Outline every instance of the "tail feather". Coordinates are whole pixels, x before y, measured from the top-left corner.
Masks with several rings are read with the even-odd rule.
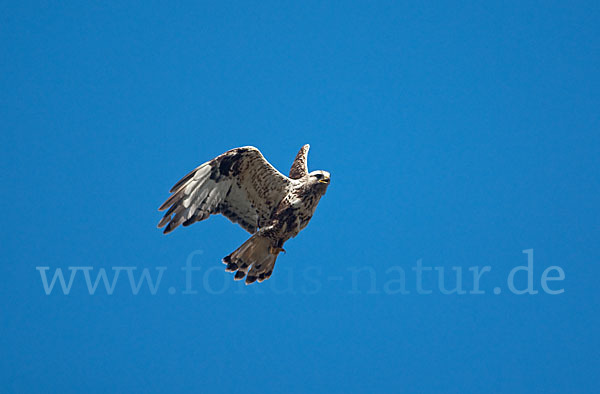
[[[262,282],[270,277],[273,271],[278,254],[271,254],[272,241],[258,233],[252,236],[237,249],[229,255],[223,258],[223,263],[227,265],[226,272],[236,272],[233,280],[240,280],[246,277],[245,283],[250,284],[256,281]]]

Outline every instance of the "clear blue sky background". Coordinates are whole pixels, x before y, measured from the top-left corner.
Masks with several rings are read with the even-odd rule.
[[[253,392],[586,393],[600,388],[598,324],[599,226],[600,7],[598,1],[420,2],[238,2],[138,2],[101,2],[14,2],[0,6],[0,98],[3,224],[1,277],[0,380],[3,392],[27,393],[178,392]],[[166,236],[154,227],[161,216],[156,210],[175,181],[197,165],[235,146],[257,145],[274,166],[286,173],[299,146],[311,143],[310,168],[330,170],[333,181],[307,230],[288,243],[269,282],[247,287],[224,273],[220,260],[249,236],[220,216]],[[80,276],[69,295],[45,295],[36,266],[66,269],[70,266],[167,268],[155,296],[146,288],[132,296],[124,273],[111,297],[102,289],[90,297]],[[469,266],[492,266],[482,281],[483,295],[443,295],[436,287],[436,275],[426,273],[424,287],[435,290],[429,295],[416,294],[413,267],[419,258],[424,265],[446,267],[448,287],[453,284],[450,267],[463,267],[463,287],[470,288]],[[523,250],[534,248],[534,295],[513,295],[507,290],[506,279],[511,268],[528,262]],[[541,271],[550,266],[562,266],[567,277],[551,286],[566,289],[562,295],[546,295],[540,288]],[[196,250],[193,283],[198,295],[184,295],[181,266]],[[409,294],[389,294],[390,267],[404,268]],[[354,284],[351,269],[367,267]]]

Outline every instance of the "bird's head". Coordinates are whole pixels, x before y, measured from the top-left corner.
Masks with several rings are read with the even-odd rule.
[[[309,173],[309,184],[310,184],[320,190],[324,193],[330,183],[330,173],[326,171],[320,170]]]

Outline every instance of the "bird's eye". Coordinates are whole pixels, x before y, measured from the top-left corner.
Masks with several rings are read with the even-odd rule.
[[[315,174],[316,179],[319,180],[323,178],[323,175],[319,173],[317,174]]]

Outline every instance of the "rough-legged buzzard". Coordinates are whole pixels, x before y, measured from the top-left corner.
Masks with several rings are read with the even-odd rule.
[[[284,243],[305,228],[313,215],[320,198],[324,195],[330,182],[330,174],[325,171],[308,172],[307,159],[309,144],[302,147],[295,158],[288,177],[276,170],[255,147],[241,147],[230,150],[198,167],[185,176],[170,189],[172,195],[160,206],[159,211],[168,210],[158,224],[159,229],[165,226],[164,234],[169,233],[181,224],[187,226],[206,219],[213,214],[221,214],[239,225],[253,235],[237,249],[222,260],[227,265],[226,271],[235,273],[234,280],[240,280],[246,277],[245,283],[261,282],[271,277],[278,254],[283,250]]]

